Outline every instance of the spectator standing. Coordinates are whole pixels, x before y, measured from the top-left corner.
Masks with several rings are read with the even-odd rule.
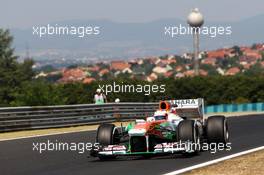
[[[94,96],[94,100],[95,104],[103,104],[107,102],[106,96],[103,94],[101,89],[97,89],[95,95]]]

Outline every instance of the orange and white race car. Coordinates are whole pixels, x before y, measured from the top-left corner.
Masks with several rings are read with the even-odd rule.
[[[130,123],[125,127],[117,127],[113,124],[103,124],[98,127],[97,132],[96,141],[100,144],[99,149],[91,151],[91,155],[103,159],[114,158],[118,156],[136,155],[140,155],[147,157],[155,155],[159,155],[179,153],[195,153],[200,151],[199,144],[206,142],[207,143],[220,143],[227,144],[229,137],[227,121],[225,117],[221,115],[213,116],[205,118],[204,113],[204,100],[200,98],[198,99],[188,99],[165,101],[161,101],[159,104],[159,109],[155,111],[153,116],[146,117],[146,120],[140,119]]]

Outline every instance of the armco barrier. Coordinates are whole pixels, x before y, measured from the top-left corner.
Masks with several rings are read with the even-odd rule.
[[[205,107],[205,113],[213,113],[230,112],[255,112],[253,111],[259,112],[264,111],[264,103],[248,103],[244,104],[225,104],[209,106]]]
[[[9,131],[21,130],[43,128],[48,128],[70,126],[82,125],[87,124],[97,124],[103,122],[113,122],[119,120],[127,120],[136,118],[141,118],[152,115],[155,110],[158,106],[158,103],[109,103],[107,104],[97,105],[93,104],[79,105],[54,106],[34,107],[16,107],[0,108],[0,132]]]
[[[98,124],[104,122],[112,122],[120,120],[129,120],[137,118],[144,118],[153,115],[153,113],[158,107],[158,103],[107,103],[109,104],[98,105],[92,104],[76,105],[54,106],[32,107],[14,107],[0,108],[0,132],[22,130],[32,129],[60,127],[81,125],[88,124]],[[248,104],[228,104],[209,106],[205,107],[205,113],[232,112],[243,112],[260,111],[264,111],[264,103],[252,103]]]

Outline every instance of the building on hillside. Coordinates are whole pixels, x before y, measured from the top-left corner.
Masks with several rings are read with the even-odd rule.
[[[41,72],[34,77],[34,78],[38,79],[37,78],[43,77],[47,77],[48,75],[48,74],[43,72],[42,70]]]
[[[100,75],[98,76],[102,76],[101,77],[109,73],[109,70],[105,68],[105,69],[100,70],[98,74]]]
[[[129,68],[124,68],[126,69],[122,70],[122,73],[126,73],[131,74],[134,72]]]
[[[189,77],[194,77],[195,75],[195,71],[193,70],[188,70],[184,72],[183,71],[184,76]],[[207,76],[208,74],[208,72],[202,69],[199,69],[199,75],[202,76]]]
[[[186,76],[182,73],[180,72],[175,75],[175,79],[180,78],[182,78]]]
[[[220,75],[224,75],[225,73],[225,72],[222,68],[218,67],[216,70]]]
[[[264,61],[261,61],[260,64],[263,69],[264,67]]]
[[[90,77],[88,78],[84,78],[82,82],[85,84],[89,84],[93,82],[94,81],[96,81],[95,78]]]
[[[207,54],[207,58],[223,58],[227,57],[227,54],[225,50],[223,49],[218,49],[220,50],[211,51],[207,51],[206,56]]]
[[[246,63],[248,64],[244,64],[242,65],[244,69],[251,69],[249,68],[253,65]]]
[[[247,57],[248,58],[255,59],[253,60],[258,60],[262,58],[262,56],[259,51],[255,50],[245,50],[243,53],[243,55]]]
[[[216,58],[206,58],[202,60],[201,63],[204,64],[205,64],[213,66],[217,65],[216,64]]]
[[[158,66],[154,67],[152,71],[159,74],[163,74],[167,72],[168,71],[167,68],[162,67]]]
[[[187,53],[185,53],[181,56],[185,59],[187,59],[191,60],[193,58],[193,54]]]
[[[166,70],[168,71],[172,71],[173,70],[172,66],[168,65],[166,65]]]
[[[207,76],[208,74],[209,73],[205,70],[201,69],[199,69],[199,75],[203,76]]]
[[[130,68],[132,66],[130,64],[124,61],[112,61],[110,67],[111,70],[120,71],[121,71],[127,68]]]
[[[195,71],[193,70],[188,70],[184,72],[183,71],[184,76],[188,77],[192,77],[195,76]]]
[[[90,66],[86,68],[85,69],[90,72],[98,72],[100,69],[101,68],[97,65],[93,66]]]
[[[149,82],[151,82],[157,79],[158,79],[158,75],[155,73],[151,73],[149,76],[148,75],[146,80]]]
[[[256,50],[260,51],[264,51],[264,44],[256,44]]]
[[[85,78],[86,78],[86,72],[84,71],[80,68],[76,68],[72,69],[66,69],[62,71],[62,78],[58,81],[64,83],[72,82],[81,81]]]
[[[173,73],[173,71],[169,71],[163,74],[165,75],[162,75],[166,78],[168,78],[172,77]]]
[[[184,71],[183,70],[184,68],[180,65],[179,65],[175,67],[175,71],[178,72]]]
[[[225,74],[226,75],[235,75],[240,72],[240,69],[237,67],[233,67],[229,69],[228,69]]]
[[[146,71],[144,67],[142,66],[135,66],[134,68],[133,66],[132,72],[133,70],[133,74],[141,75],[145,75],[146,74],[145,71]]]

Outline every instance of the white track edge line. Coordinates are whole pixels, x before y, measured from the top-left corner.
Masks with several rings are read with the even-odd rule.
[[[210,165],[218,163],[229,159],[241,156],[247,154],[252,153],[257,151],[262,150],[264,149],[264,146],[260,146],[260,147],[255,148],[244,151],[230,155],[216,159],[206,162],[192,166],[181,169],[164,174],[165,175],[176,175],[199,168],[200,168]]]

